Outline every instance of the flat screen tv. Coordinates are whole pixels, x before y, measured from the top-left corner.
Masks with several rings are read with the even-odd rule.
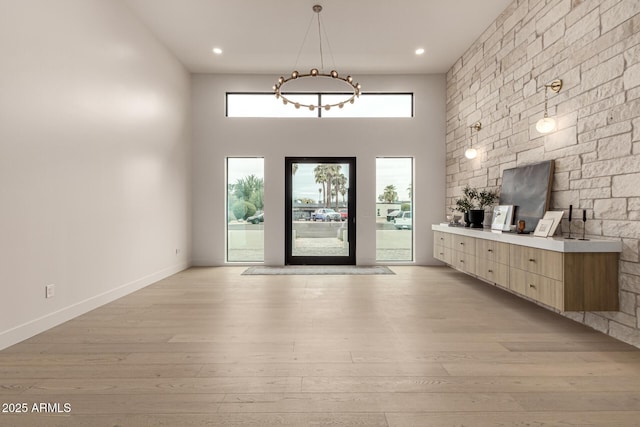
[[[530,232],[534,230],[538,222],[549,208],[554,170],[554,162],[552,160],[504,170],[500,195],[500,205],[515,205],[515,225],[520,219],[525,221],[525,232]]]

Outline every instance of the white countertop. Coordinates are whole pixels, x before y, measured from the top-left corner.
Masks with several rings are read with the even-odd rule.
[[[476,229],[461,227],[451,227],[437,224],[433,224],[431,230],[472,237],[479,238],[512,244],[559,252],[587,253],[604,252],[622,252],[622,242],[619,240],[592,239],[588,240],[578,240],[579,235],[574,239],[570,240],[560,237],[537,237],[532,234],[522,235],[516,233],[502,232],[494,232],[489,229]]]

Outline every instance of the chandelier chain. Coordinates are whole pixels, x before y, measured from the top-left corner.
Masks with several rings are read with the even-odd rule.
[[[324,71],[324,55],[322,43],[322,36],[323,30],[333,61],[333,56],[326,30],[322,25],[320,14],[322,10],[322,6],[318,5],[313,5],[313,11],[318,15],[317,19],[320,60],[320,72],[317,68],[313,68],[307,73],[302,73],[297,70],[298,63],[312,24],[313,24],[313,15],[310,21],[301,46],[296,59],[294,69],[288,77],[280,76],[273,88],[276,99],[281,99],[284,105],[291,104],[297,109],[304,107],[312,111],[322,108],[329,110],[333,107],[343,108],[347,104],[353,104],[356,98],[359,98],[361,93],[361,85],[354,80],[350,74],[344,77],[335,70],[335,59],[334,62],[334,68],[328,73]],[[346,94],[343,100],[321,105],[318,99],[318,104],[301,102],[298,100],[290,99],[288,94],[283,92],[283,86],[294,80],[300,80],[308,77],[315,78],[325,78],[342,82],[349,86],[350,94]]]
[[[313,23],[314,18],[313,14],[311,18],[309,21],[306,32],[298,52],[295,63],[293,69],[297,69],[298,65],[299,59],[302,53],[302,51],[304,47]]]
[[[321,70],[324,74],[324,62],[323,55],[322,40],[321,31],[320,14],[318,11],[317,13],[318,29],[319,46],[320,58],[321,66]]]

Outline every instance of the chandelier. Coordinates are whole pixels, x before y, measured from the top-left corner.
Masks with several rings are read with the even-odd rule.
[[[360,96],[362,86],[358,83],[354,83],[352,76],[348,75],[344,78],[334,69],[326,74],[324,70],[324,61],[322,43],[322,26],[320,16],[322,9],[322,5],[313,5],[313,11],[317,17],[319,46],[320,60],[321,69],[313,68],[307,73],[302,73],[296,70],[292,71],[288,78],[281,76],[272,88],[277,99],[281,99],[284,105],[292,104],[297,110],[302,107],[307,108],[312,111],[323,108],[328,111],[333,107],[343,108],[346,103],[353,104],[356,98]],[[341,87],[347,87],[349,92],[344,99],[332,104],[328,103],[323,105],[319,104],[308,104],[290,99],[283,91],[283,87],[292,81],[304,79],[305,78],[322,78],[329,79],[336,82],[341,82],[345,83]],[[307,35],[313,21],[312,19],[307,30]],[[336,92],[343,92],[343,89]]]

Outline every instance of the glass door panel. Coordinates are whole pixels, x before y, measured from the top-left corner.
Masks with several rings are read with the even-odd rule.
[[[355,264],[355,158],[286,158],[286,171],[287,203],[286,210],[286,256],[287,264]]]
[[[413,158],[376,158],[376,186],[378,197],[376,208],[376,261],[380,262],[393,261],[413,261]]]

